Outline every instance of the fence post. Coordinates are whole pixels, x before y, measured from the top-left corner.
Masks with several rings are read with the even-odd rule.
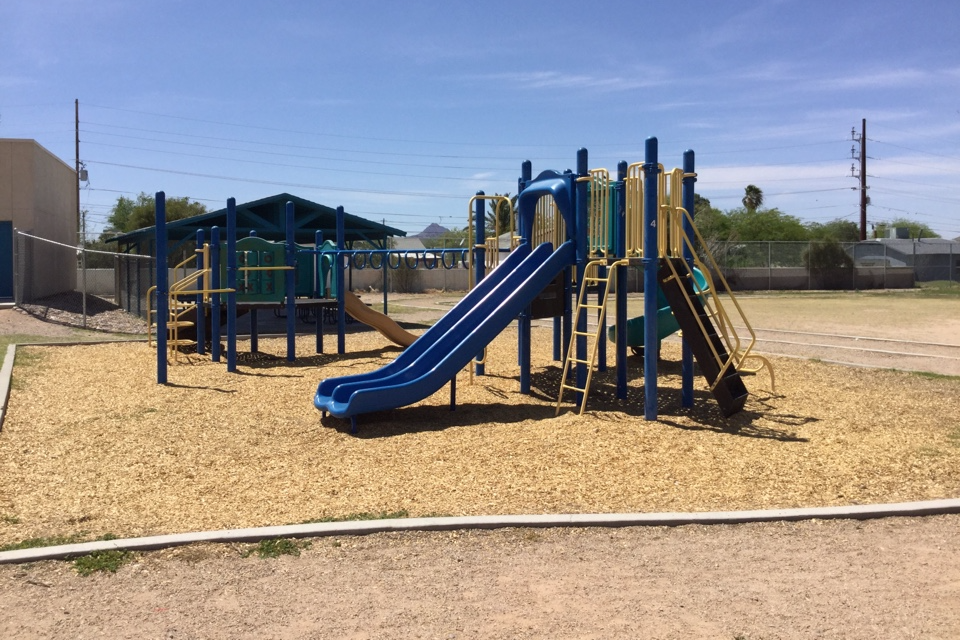
[[[81,233],[81,240],[78,244],[81,256],[82,304],[82,327],[87,328],[87,303],[86,298],[87,294],[86,263],[86,251],[84,246],[85,240],[85,229],[79,233]],[[85,226],[85,215],[84,217],[84,228]]]
[[[22,302],[20,275],[21,271],[20,264],[22,249],[20,245],[20,238],[18,229],[13,228],[13,265],[14,273],[13,292],[15,304],[19,306]]]
[[[768,291],[772,290],[772,241],[767,241],[768,249]]]

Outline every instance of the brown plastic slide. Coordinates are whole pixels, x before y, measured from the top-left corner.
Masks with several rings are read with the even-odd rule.
[[[356,320],[375,329],[388,339],[398,345],[405,347],[410,346],[418,337],[404,330],[391,318],[370,308],[350,291],[344,291],[345,311]]]

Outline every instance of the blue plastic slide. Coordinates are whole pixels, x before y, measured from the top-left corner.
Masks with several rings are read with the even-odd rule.
[[[510,324],[525,307],[566,267],[571,265],[576,258],[573,243],[567,242],[554,252],[548,242],[531,251],[523,244],[447,314],[393,361],[379,370],[364,374],[328,379],[320,383],[314,401],[316,408],[342,418],[409,405],[431,395],[448,382]]]

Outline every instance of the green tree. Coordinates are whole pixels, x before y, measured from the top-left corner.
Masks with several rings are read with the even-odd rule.
[[[756,241],[806,241],[809,237],[809,233],[798,218],[781,212],[777,209],[768,209],[760,210],[744,208],[730,211],[727,215],[731,227],[730,240],[743,242]]]
[[[745,189],[745,195],[742,200],[743,206],[749,211],[757,211],[763,204],[764,198],[762,190],[757,186],[750,184]]]
[[[115,267],[113,255],[105,255],[105,253],[115,253],[117,249],[116,245],[106,243],[102,238],[97,240],[89,240],[84,242],[84,248],[97,252],[86,252],[85,261],[87,269],[102,268],[111,268]]]
[[[705,241],[725,241],[729,239],[731,231],[731,225],[727,216],[720,210],[712,206],[708,199],[695,194],[694,199],[694,219],[696,227]]]
[[[859,241],[859,226],[852,221],[840,219],[836,219],[825,224],[817,223],[809,223],[807,226],[811,239],[816,240],[823,240],[832,239],[842,243]]]
[[[815,287],[825,289],[845,289],[851,281],[851,271],[854,265],[854,260],[834,237],[811,241],[807,250],[803,251],[802,258],[805,267],[810,271]]]
[[[914,221],[903,217],[893,219],[889,222],[881,222],[875,225],[874,230],[874,238],[885,238],[889,237],[889,229],[894,228],[908,228],[910,237],[914,239],[923,238],[940,238],[941,236],[932,230],[929,226],[924,223]]]
[[[155,225],[155,201],[153,196],[141,192],[134,201],[121,195],[117,200],[107,221],[107,226],[101,237],[103,239]],[[166,220],[169,222],[207,213],[206,205],[191,200],[187,197],[166,197]]]

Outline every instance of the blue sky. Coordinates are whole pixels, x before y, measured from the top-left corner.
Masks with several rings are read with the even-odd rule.
[[[521,161],[531,159],[535,171],[573,168],[577,147],[588,148],[591,169],[642,160],[645,138],[658,136],[661,162],[668,168],[680,165],[685,148],[697,152],[698,192],[724,211],[739,206],[747,183],[762,187],[768,205],[807,221],[859,220],[858,181],[851,176],[851,129],[866,118],[870,223],[905,217],[927,224],[946,238],[960,235],[960,4],[951,0],[688,2],[375,2],[362,1],[206,2],[171,0],[16,0],[0,5],[0,138],[32,138],[73,166],[75,98],[80,100],[80,156],[90,173],[80,197],[92,230],[100,228],[117,196],[164,190],[170,196],[189,196],[217,210],[231,195],[243,203],[285,191],[416,233],[431,223],[464,227],[469,198],[478,190],[514,193]]]

